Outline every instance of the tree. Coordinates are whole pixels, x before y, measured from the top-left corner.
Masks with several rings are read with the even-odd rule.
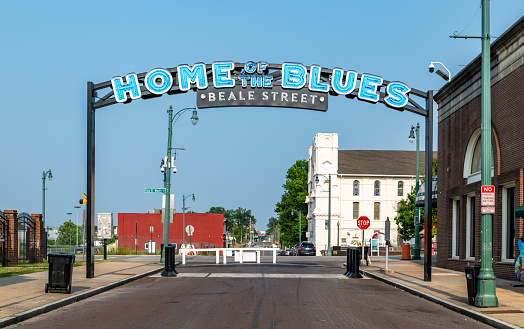
[[[279,225],[279,220],[275,217],[270,217],[268,221],[266,233],[266,235],[273,235],[275,230]]]
[[[59,226],[58,235],[56,242],[57,245],[75,245],[77,240],[77,231],[78,233],[79,241],[82,242],[82,227],[75,225],[70,219],[68,221]]]
[[[286,176],[286,182],[283,184],[284,192],[281,197],[281,201],[276,204],[275,212],[277,213],[280,225],[281,235],[280,239],[284,245],[290,245],[298,243],[299,239],[299,224],[298,220],[299,216],[298,210],[302,212],[301,235],[304,240],[304,233],[307,229],[307,222],[306,218],[308,207],[304,202],[308,192],[307,188],[308,170],[308,161],[302,159],[296,161],[288,170]],[[294,209],[294,214],[291,213]]]
[[[407,199],[402,199],[399,203],[397,211],[397,216],[395,217],[395,221],[398,227],[398,233],[403,240],[409,240],[415,236],[414,216],[415,212],[415,188],[413,187],[411,191],[407,196]],[[420,234],[424,235],[424,220],[425,216],[424,207],[419,207],[419,230]],[[433,175],[436,175],[437,171],[437,159],[433,157],[432,165]],[[437,210],[434,206],[432,209],[432,224],[436,223],[437,218],[436,216]],[[432,229],[432,237],[436,236],[436,231]],[[426,181],[424,176],[422,179],[422,184]],[[420,175],[423,175],[422,171]]]

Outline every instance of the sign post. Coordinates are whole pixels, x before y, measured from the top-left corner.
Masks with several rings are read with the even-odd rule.
[[[388,267],[389,248],[390,234],[390,221],[388,216],[385,222],[385,231],[386,249],[386,265],[385,269],[386,273],[390,273]]]
[[[365,235],[365,230],[369,228],[370,224],[370,219],[366,216],[362,216],[358,218],[357,222],[357,226],[361,229],[362,229],[362,260],[364,260],[366,259],[364,254],[365,248],[364,250],[365,239],[364,241]]]

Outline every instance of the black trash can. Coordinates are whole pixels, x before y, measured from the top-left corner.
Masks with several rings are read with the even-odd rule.
[[[75,259],[75,255],[71,253],[49,253],[48,256],[49,267],[48,278],[48,283],[45,284],[45,292],[47,293],[50,291],[55,290],[64,291],[69,294],[71,293],[72,276],[73,272],[73,266]]]
[[[465,267],[465,271],[467,282],[468,300],[468,304],[471,305],[475,305],[475,300],[477,292],[477,278],[479,275],[480,270],[481,266],[479,265],[475,265],[471,266],[467,266]]]

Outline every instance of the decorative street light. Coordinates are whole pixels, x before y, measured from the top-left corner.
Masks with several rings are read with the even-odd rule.
[[[46,189],[45,184],[45,180],[47,176],[50,182],[53,178],[52,173],[50,168],[48,171],[43,171],[42,182],[43,185],[42,190],[42,218],[44,229],[45,227],[45,191]],[[47,232],[46,234],[46,242],[47,240]]]
[[[301,211],[302,210],[298,209],[299,215],[299,246],[301,243],[301,237],[302,233],[301,228]],[[294,209],[291,210],[292,215],[294,215]]]
[[[195,107],[186,108],[182,109],[173,116],[173,110],[171,105],[168,110],[168,137],[167,156],[162,160],[161,167],[161,171],[164,175],[165,203],[163,229],[163,245],[164,247],[168,245],[170,214],[170,202],[171,168],[175,174],[177,171],[174,165],[174,157],[172,157],[172,150],[177,148],[171,148],[172,140],[172,132],[174,125],[183,113],[189,110],[194,110],[191,119],[193,125],[196,125],[198,121],[197,111]],[[164,250],[162,248],[161,253],[161,262],[164,262],[165,258]]]
[[[325,175],[321,175],[324,179],[328,180],[329,184],[328,195],[328,241],[327,256],[331,256],[331,174],[327,174],[327,176]],[[318,178],[319,174],[316,174],[316,176],[315,180],[316,184],[320,183]]]
[[[185,237],[185,211],[186,209],[185,204],[185,200],[190,197],[192,197],[192,201],[195,202],[195,198],[194,194],[192,194],[185,196],[183,194],[183,209],[182,207],[183,213],[183,239],[182,243],[185,245],[186,242]]]
[[[412,126],[411,129],[410,134],[408,138],[410,143],[413,143],[416,139],[416,177],[415,198],[415,204],[416,202],[416,197],[419,191],[419,129],[420,127],[418,122],[416,128]],[[414,254],[411,258],[417,260],[421,259],[420,252],[420,239],[419,216],[419,207],[415,205],[415,213],[414,217],[415,227],[415,237]],[[414,135],[414,129],[416,132],[416,138]],[[427,175],[426,173],[426,179],[428,179]],[[427,196],[431,194],[426,193]]]

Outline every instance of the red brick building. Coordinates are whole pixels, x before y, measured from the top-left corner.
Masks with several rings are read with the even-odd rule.
[[[151,239],[155,244],[155,249],[159,251],[162,243],[163,235],[163,225],[161,221],[162,214],[122,213],[118,213],[118,240],[119,246],[131,250],[135,250],[135,237],[137,250],[147,250],[145,246]],[[192,243],[197,247],[222,247],[224,239],[224,221],[225,219],[223,214],[196,213],[185,213],[185,222],[186,228],[189,224],[194,227],[194,233],[190,237],[186,232],[186,243]],[[183,213],[175,213],[173,216],[173,223],[169,223],[169,244],[176,243],[179,247],[182,242]],[[153,227],[153,234],[150,233],[150,227]]]
[[[481,78],[481,59],[480,54],[461,71],[434,96],[438,106],[438,245],[437,266],[463,271],[466,265],[480,264],[481,249],[480,180]],[[524,229],[521,218],[515,218],[515,209],[524,204],[524,16],[491,44],[491,84],[492,96],[491,100],[492,148],[492,184],[496,189],[496,212],[493,216],[493,269],[496,277],[515,280],[514,263],[519,253],[517,242],[519,238],[524,237]]]

